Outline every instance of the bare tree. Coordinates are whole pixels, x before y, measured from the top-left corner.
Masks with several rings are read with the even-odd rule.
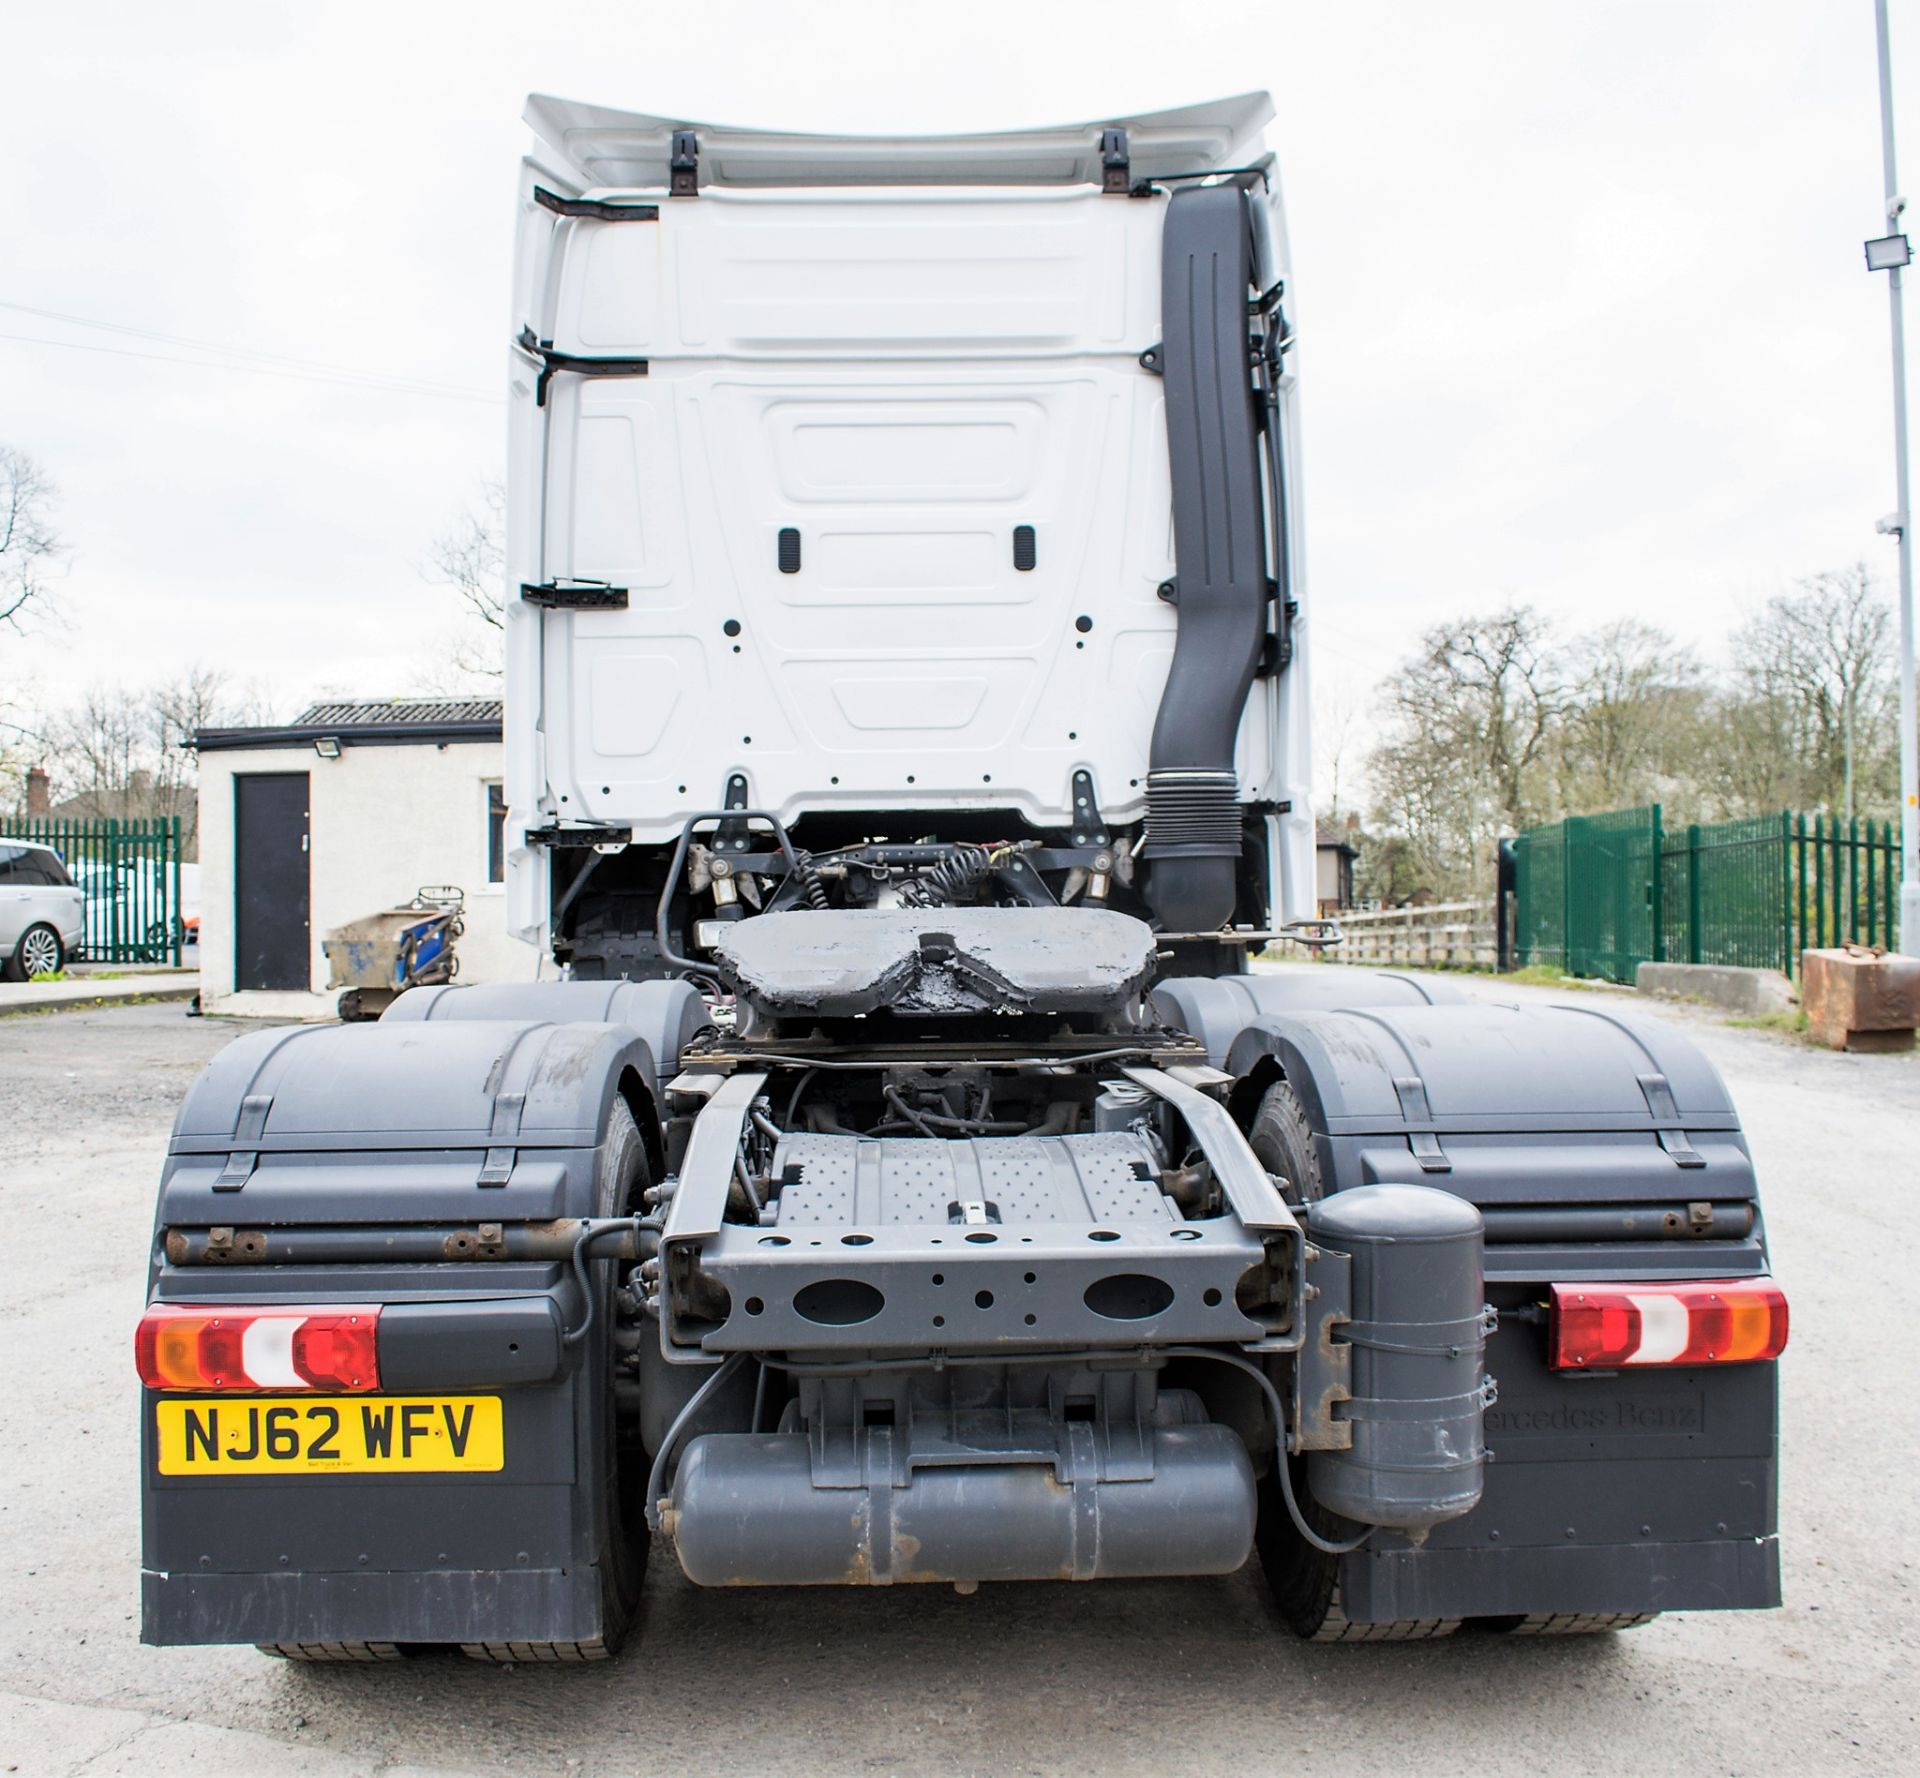
[[[0,445],[0,622],[20,632],[29,607],[47,596],[50,577],[65,553],[66,546],[52,525],[51,514],[58,497],[56,487],[32,456],[12,446]]]
[[[1366,892],[1392,901],[1422,887],[1443,894],[1486,890],[1497,835],[1539,822],[1659,800],[1670,822],[1774,814],[1783,808],[1873,814],[1896,804],[1894,681],[1891,611],[1863,564],[1807,578],[1769,601],[1732,639],[1732,672],[1715,683],[1690,651],[1655,626],[1618,619],[1556,645],[1540,617],[1525,607],[1437,626],[1381,689],[1388,729],[1369,757],[1374,819],[1359,868]]]
[[[1364,729],[1365,703],[1349,688],[1330,689],[1317,684],[1314,699],[1313,754],[1318,770],[1316,775],[1326,790],[1328,819],[1337,822],[1343,812],[1343,792],[1351,803],[1357,751],[1363,748],[1368,738]]]
[[[1624,617],[1575,638],[1567,650],[1568,692],[1558,729],[1557,800],[1565,808],[1577,810],[1651,802],[1685,790],[1695,773],[1701,741],[1699,725],[1705,694],[1703,673],[1695,654],[1662,629]]]
[[[1792,591],[1775,597],[1733,636],[1734,683],[1719,705],[1717,726],[1727,740],[1718,773],[1721,799],[1733,813],[1757,813],[1788,806],[1847,813],[1884,804],[1895,796],[1895,688],[1891,611],[1865,564],[1858,565],[1802,579]]]
[[[1369,759],[1383,827],[1410,840],[1411,862],[1441,892],[1461,892],[1488,871],[1497,837],[1535,818],[1550,800],[1550,742],[1569,695],[1565,664],[1541,615],[1523,606],[1437,626],[1426,633],[1421,651],[1386,684],[1389,734]]]
[[[450,586],[460,595],[467,616],[484,626],[477,635],[469,627],[454,638],[447,658],[456,675],[497,679],[502,675],[501,639],[504,628],[505,586],[505,487],[500,481],[482,481],[476,495],[430,546],[426,570],[435,583]]]
[[[78,817],[148,818],[180,816],[188,857],[197,856],[197,757],[189,746],[198,729],[268,720],[270,715],[257,693],[235,690],[220,672],[197,664],[175,679],[143,688],[98,684],[41,723],[38,737],[57,803]]]

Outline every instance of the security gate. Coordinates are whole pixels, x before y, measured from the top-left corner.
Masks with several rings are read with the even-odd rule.
[[[88,819],[38,818],[9,824],[10,836],[53,849],[84,896],[84,952],[91,962],[181,964],[186,931],[181,907],[182,821],[176,816],[144,819]]]
[[[1527,830],[1515,838],[1515,961],[1559,966],[1572,976],[1597,976],[1631,984],[1640,961],[1669,961],[1780,969],[1795,976],[1801,950],[1822,945],[1891,943],[1901,875],[1897,831],[1890,821],[1776,814],[1711,824],[1666,828],[1658,804],[1563,821]]]

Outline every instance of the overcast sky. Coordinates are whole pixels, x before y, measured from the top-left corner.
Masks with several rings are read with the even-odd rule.
[[[34,453],[63,489],[60,523],[75,547],[60,630],[0,642],[0,686],[58,700],[94,680],[143,680],[203,660],[265,685],[284,714],[313,694],[409,691],[454,608],[420,573],[425,548],[477,481],[501,468],[512,197],[528,90],[704,119],[803,129],[964,131],[1117,114],[1266,86],[1291,220],[1305,405],[1309,572],[1322,683],[1351,703],[1433,618],[1527,599],[1573,628],[1620,612],[1649,618],[1713,653],[1746,609],[1798,576],[1863,557],[1893,573],[1872,521],[1893,507],[1885,279],[1865,272],[1859,242],[1882,229],[1871,0],[1458,0],[1453,4],[871,4],[489,5],[34,4],[0,0],[0,304],[0,420],[0,439]],[[1920,0],[1893,0],[1909,184],[1920,181]],[[217,342],[262,355],[245,373],[148,334]],[[290,360],[353,370],[384,385],[294,373]]]

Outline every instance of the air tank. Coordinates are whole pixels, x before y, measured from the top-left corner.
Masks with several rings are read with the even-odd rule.
[[[1356,1522],[1418,1533],[1473,1509],[1484,1486],[1484,1410],[1492,1398],[1492,1384],[1483,1371],[1488,1314],[1483,1305],[1483,1221],[1472,1203],[1427,1186],[1388,1184],[1352,1188],[1311,1205],[1305,1217],[1311,1241],[1350,1260],[1351,1320],[1334,1332],[1351,1347],[1350,1449],[1310,1453],[1307,1485],[1320,1504]]]

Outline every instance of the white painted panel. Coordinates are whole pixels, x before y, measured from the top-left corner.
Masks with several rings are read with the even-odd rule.
[[[554,235],[562,261],[551,336],[560,349],[608,356],[641,353],[663,357],[828,357],[1064,355],[1091,352],[1136,353],[1156,337],[1160,204],[1127,202],[1080,189],[1024,193],[945,191],[911,197],[869,191],[709,192],[696,203],[662,203],[658,223],[574,221]]]
[[[703,677],[699,645],[690,639],[678,647],[664,637],[650,647],[586,643],[588,707],[585,714],[595,760],[643,758],[657,750],[678,707],[689,692],[697,703]]]
[[[558,223],[523,200],[515,316],[565,351],[649,358],[645,379],[554,378],[545,408],[516,393],[511,578],[602,577],[632,589],[625,612],[510,616],[512,782],[539,786],[520,815],[629,822],[642,841],[672,838],[687,808],[713,804],[728,772],[746,772],[753,801],[794,817],[810,809],[914,810],[1001,805],[1043,825],[1070,819],[1069,774],[1090,769],[1110,821],[1137,820],[1157,700],[1173,650],[1177,615],[1154,591],[1174,571],[1162,391],[1137,354],[1159,338],[1159,246],[1165,203],[1103,196],[1087,186],[833,185],[834,167],[866,180],[887,162],[877,144],[724,133],[702,147],[709,184],[694,202],[661,199],[657,223]],[[1255,683],[1235,758],[1245,792],[1296,804],[1286,842],[1310,864],[1304,659],[1281,683]],[[657,123],[564,106],[528,178],[552,180],[562,163],[628,190],[665,140]],[[1059,143],[1046,134],[914,145],[928,165],[991,165],[1018,179],[1044,179]],[[1209,128],[1229,132],[1235,160],[1257,159],[1258,108],[1234,102],[1153,124],[1136,164],[1179,140],[1181,167]],[[801,164],[820,168],[820,186],[727,184]],[[802,571],[778,572],[777,537],[788,526],[801,533]],[[1038,567],[1013,569],[1012,531],[1035,527]],[[1275,276],[1285,269],[1284,234],[1274,202]]]
[[[1045,439],[1047,413],[1039,404],[954,399],[925,403],[789,403],[769,408],[765,418],[779,487],[784,497],[796,503],[922,501],[1015,500],[1030,492]]]
[[[571,509],[574,533],[573,554],[578,564],[600,564],[603,578],[613,579],[615,569],[628,581],[648,579],[644,515],[648,497],[641,471],[640,431],[652,435],[653,415],[647,410],[630,407],[622,411],[585,415],[579,429],[574,502]]]
[[[929,765],[928,753],[968,753],[985,757],[990,771],[992,753],[1003,748],[1024,704],[1033,668],[1022,660],[949,658],[936,666],[856,657],[787,662],[783,673],[784,689],[804,725],[804,734],[816,745],[840,757],[862,754],[901,762],[889,781],[903,785],[908,771],[934,789],[951,790],[961,774],[953,765]]]
[[[814,539],[813,559],[804,575],[793,577],[792,600],[809,604],[882,602],[890,604],[921,604],[967,594],[972,601],[995,601],[1020,597],[1017,589],[1002,589],[994,558],[1011,552],[1006,534],[987,531],[919,531],[892,528],[867,531],[826,531]]]
[[[673,603],[666,595],[678,572],[684,521],[677,507],[680,483],[671,448],[672,424],[662,409],[671,396],[656,390],[648,379],[556,380],[549,412],[547,547],[538,578],[575,577],[623,585],[647,603]]]
[[[892,671],[881,674],[850,672],[831,678],[832,695],[849,727],[866,732],[916,732],[966,729],[978,716],[990,684],[989,672],[969,677],[935,677]]]
[[[706,227],[687,231],[681,242],[683,299],[712,319],[709,333],[737,352],[855,343],[866,349],[895,345],[1077,347],[1089,339],[1118,340],[1123,326],[1124,216],[1095,199],[1079,197],[1047,205],[1044,218],[1033,204],[815,206],[777,219],[767,205],[713,207]]]
[[[582,346],[611,355],[635,349],[648,349],[655,345],[657,318],[662,296],[661,231],[658,223],[580,221],[570,225],[581,233],[584,250],[565,256],[569,276],[562,281],[560,304]]]

